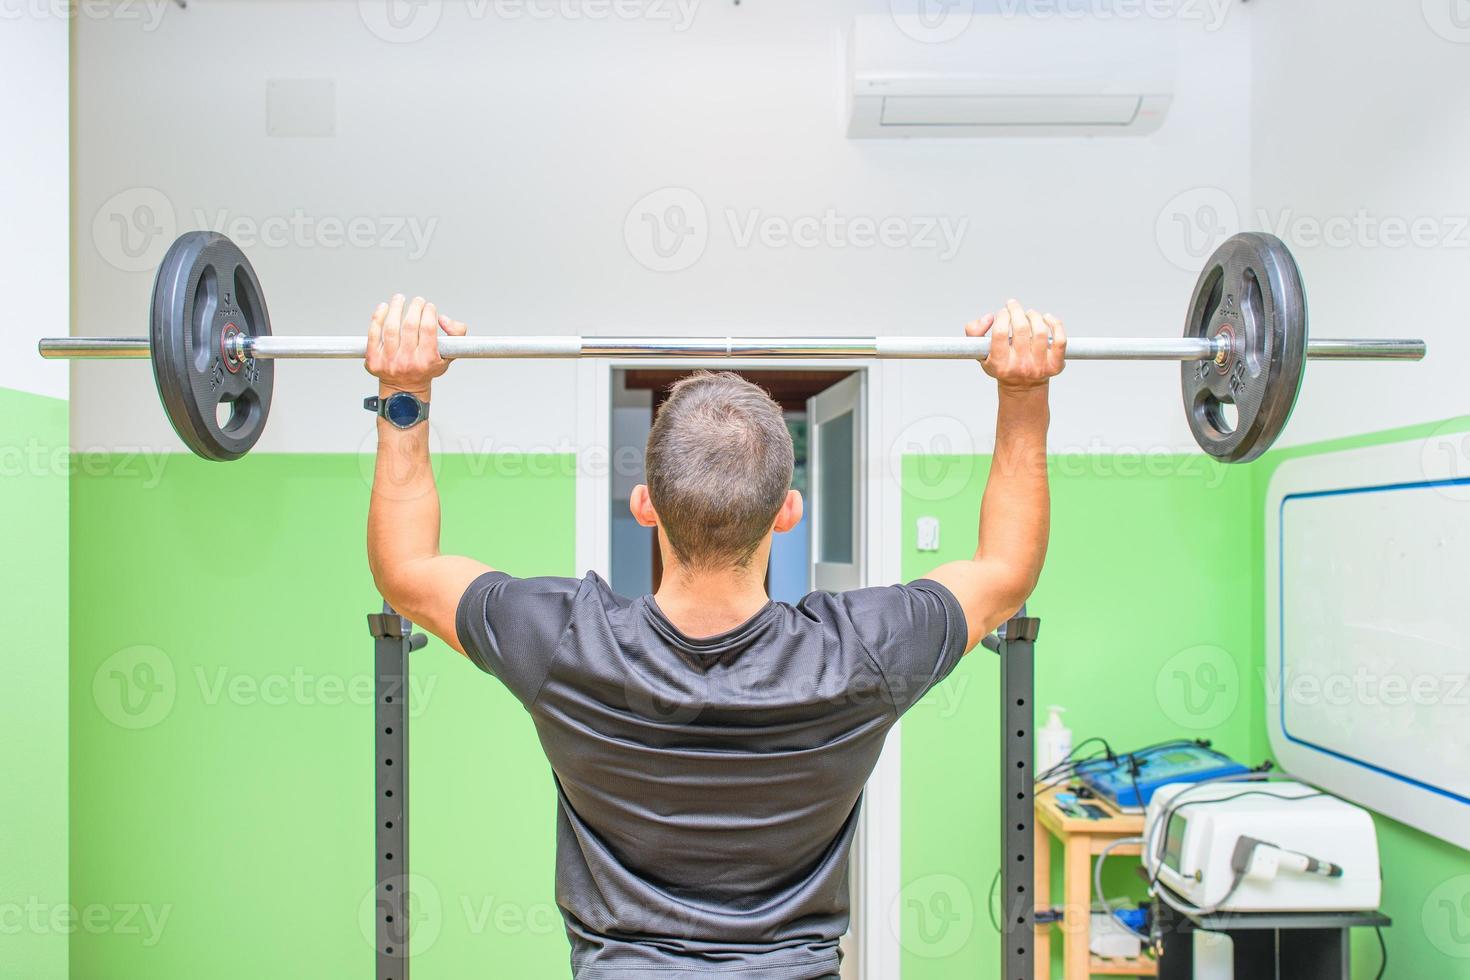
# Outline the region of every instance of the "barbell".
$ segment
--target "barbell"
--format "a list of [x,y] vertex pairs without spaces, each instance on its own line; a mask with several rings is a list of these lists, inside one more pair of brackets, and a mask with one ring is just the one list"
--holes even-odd
[[[1183,401],[1191,432],[1204,451],[1224,462],[1246,462],[1266,452],[1286,425],[1299,391],[1306,359],[1421,360],[1427,351],[1422,339],[1308,339],[1306,297],[1298,267],[1285,243],[1267,233],[1240,233],[1225,241],[1204,264],[1190,300],[1182,338],[1071,338],[1066,353],[1067,360],[1160,360],[1181,362]],[[237,459],[257,444],[270,411],[275,359],[365,357],[366,337],[274,336],[260,282],[244,253],[227,237],[216,232],[190,231],[178,238],[165,255],[153,285],[149,337],[74,337],[41,339],[38,352],[45,358],[148,358],[167,417],[184,443],[200,457],[221,461]],[[446,358],[644,358],[982,359],[990,352],[991,337],[732,337],[477,336],[439,338],[439,353]]]

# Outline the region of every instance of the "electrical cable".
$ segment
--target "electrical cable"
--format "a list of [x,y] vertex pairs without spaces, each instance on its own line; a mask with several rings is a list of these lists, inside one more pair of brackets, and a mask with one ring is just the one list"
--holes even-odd
[[1116,847],[1135,844],[1143,845],[1144,841],[1142,837],[1118,838],[1104,847],[1097,857],[1094,865],[1093,884],[1094,893],[1111,920],[1121,927],[1147,944],[1149,937],[1130,926],[1120,918],[1104,891],[1102,881],[1102,868],[1107,858]]
[[997,870],[991,884],[986,904],[991,923],[998,933],[1002,934],[1003,930],[997,916],[995,907],[997,894],[1002,877],[1002,870]]

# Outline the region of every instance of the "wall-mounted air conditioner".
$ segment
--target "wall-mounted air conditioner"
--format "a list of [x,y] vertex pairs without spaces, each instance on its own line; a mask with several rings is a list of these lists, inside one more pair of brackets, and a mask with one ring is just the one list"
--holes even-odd
[[848,136],[855,138],[1144,135],[1161,126],[1172,98],[1178,40],[1172,23],[1157,20],[1044,17],[1017,13],[973,16],[956,36],[935,38],[933,25],[916,17],[869,15],[856,17],[849,41]]

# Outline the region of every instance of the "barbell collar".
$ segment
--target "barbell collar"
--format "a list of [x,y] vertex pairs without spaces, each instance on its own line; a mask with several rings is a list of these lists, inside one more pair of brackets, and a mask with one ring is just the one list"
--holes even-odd
[[[978,359],[988,355],[992,338],[942,337],[680,337],[477,336],[439,338],[440,354],[449,359],[581,358],[878,359]],[[1221,343],[1212,338],[1077,338],[1069,339],[1067,360],[1210,361],[1221,355]],[[229,352],[241,359],[251,356],[263,359],[364,359],[366,352],[366,337],[300,336],[240,336],[234,340]],[[1313,359],[1354,360],[1422,360],[1426,355],[1426,342],[1418,339],[1308,339],[1306,357]],[[38,352],[47,359],[106,359],[149,358],[149,340],[141,337],[62,337],[41,339]]]

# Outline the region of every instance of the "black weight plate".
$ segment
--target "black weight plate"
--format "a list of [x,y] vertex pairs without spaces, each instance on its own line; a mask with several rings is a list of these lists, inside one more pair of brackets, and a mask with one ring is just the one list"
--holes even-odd
[[[225,236],[214,232],[192,231],[180,236],[167,252],[156,276],[152,301],[150,331],[153,371],[160,396],[170,421],[180,438],[197,455],[215,461],[235,460],[250,450],[261,436],[268,415],[273,387],[273,362],[251,358],[239,363],[226,356],[226,338],[236,332],[249,336],[270,335],[269,319],[260,283],[244,254]],[[216,410],[224,402],[230,412],[221,425]]]
[[[1183,400],[1190,427],[1201,449],[1224,462],[1246,462],[1257,458],[1274,443],[1290,417],[1302,381],[1307,343],[1307,305],[1300,272],[1286,245],[1273,235],[1252,232],[1233,235],[1214,252],[1201,272],[1190,302],[1184,337],[1227,337],[1230,352],[1222,364],[1214,361],[1186,362],[1182,367]],[[1228,406],[1233,405],[1238,418],[1227,419]]]

